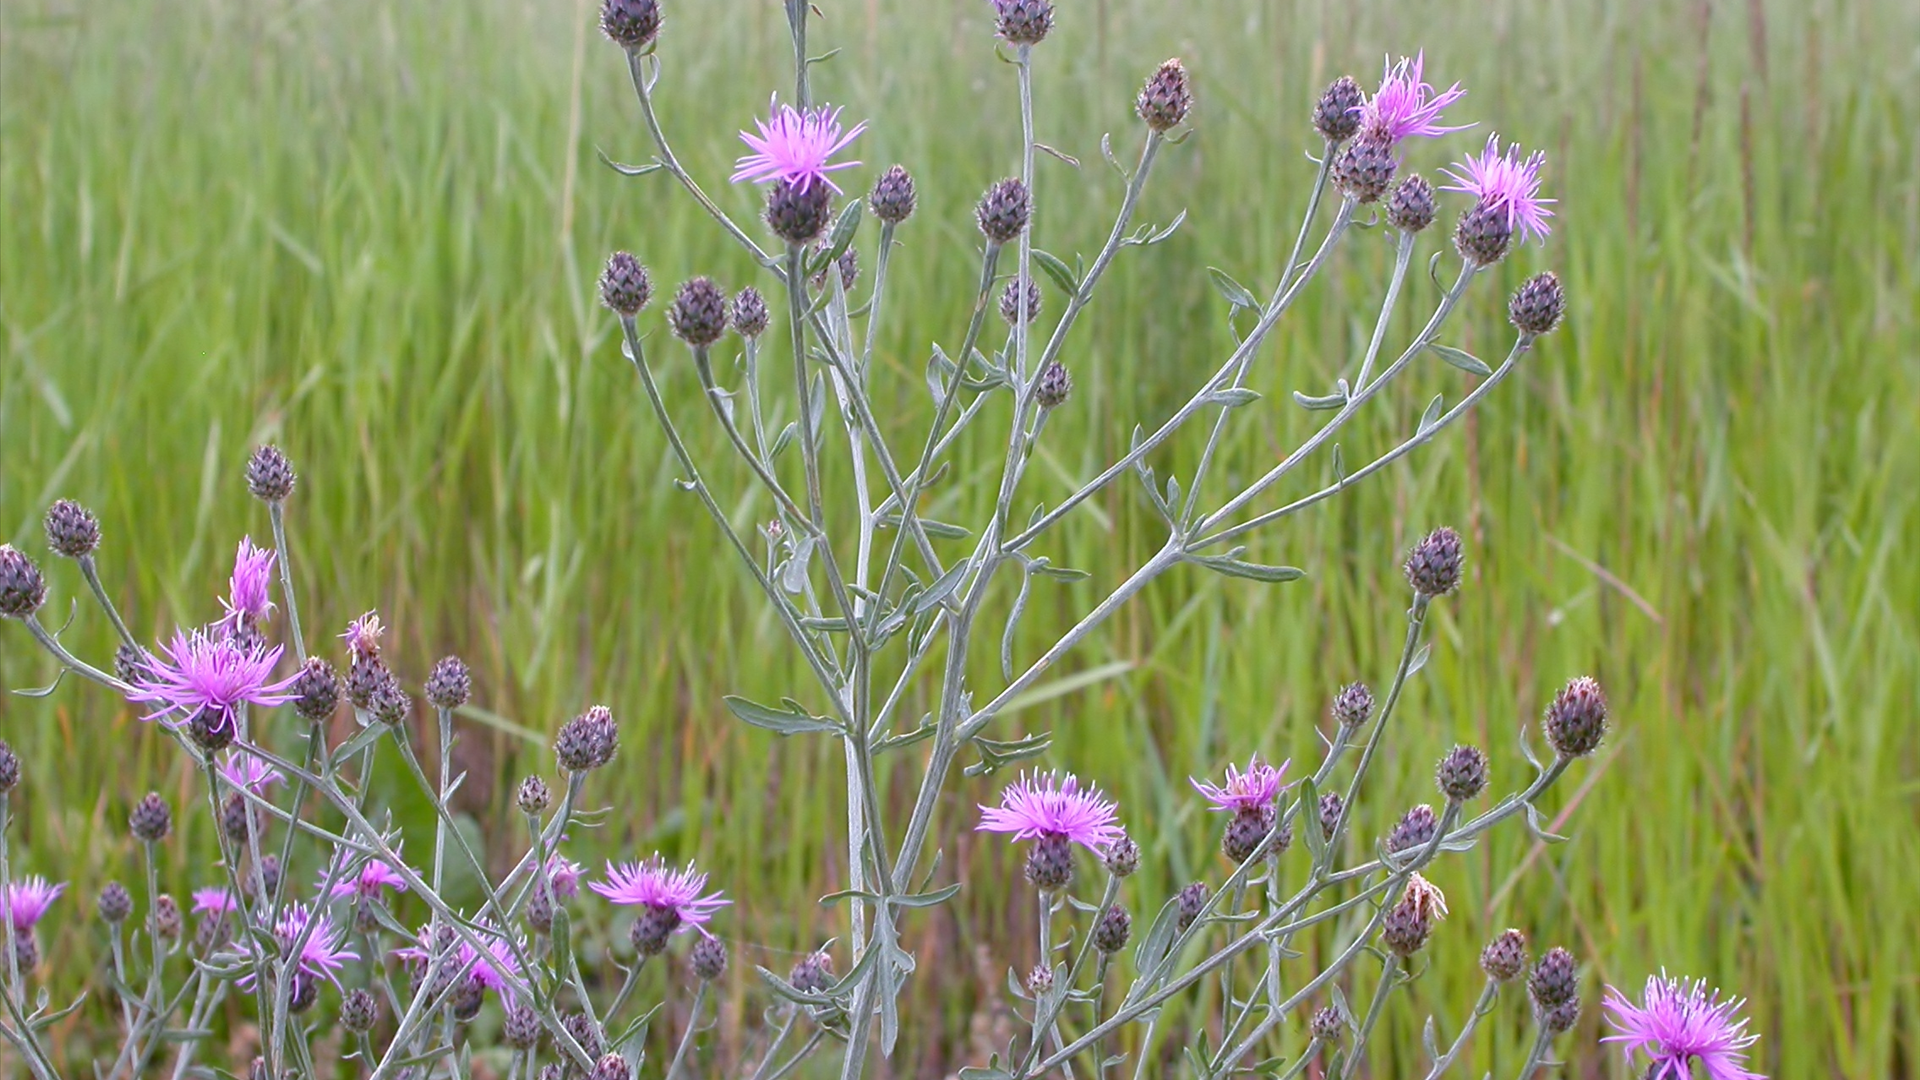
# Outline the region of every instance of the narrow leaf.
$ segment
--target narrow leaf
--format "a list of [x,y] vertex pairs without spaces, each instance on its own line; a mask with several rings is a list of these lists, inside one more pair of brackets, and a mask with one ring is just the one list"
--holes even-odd
[[840,725],[828,718],[813,716],[792,699],[783,699],[786,709],[775,709],[736,695],[729,695],[723,698],[730,711],[748,724],[785,735],[813,732],[840,732]]
[[1472,354],[1459,349],[1437,344],[1428,344],[1427,349],[1452,366],[1480,377],[1490,376],[1493,372],[1488,365]]

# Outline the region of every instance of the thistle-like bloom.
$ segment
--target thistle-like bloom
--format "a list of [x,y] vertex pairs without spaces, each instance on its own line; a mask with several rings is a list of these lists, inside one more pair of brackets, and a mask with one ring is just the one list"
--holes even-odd
[[823,183],[836,192],[842,191],[827,174],[861,164],[856,161],[829,163],[831,157],[846,147],[866,129],[863,121],[844,133],[839,118],[841,110],[818,107],[803,111],[777,104],[777,99],[770,104],[770,119],[756,122],[760,135],[741,132],[740,138],[755,152],[738,158],[731,182],[786,181],[796,192],[807,192],[815,182]]
[[1431,138],[1473,126],[1443,126],[1438,123],[1442,111],[1467,93],[1457,82],[1445,91],[1435,94],[1433,87],[1423,81],[1424,51],[1411,58],[1402,58],[1396,65],[1389,56],[1385,63],[1383,77],[1379,88],[1361,109],[1361,128],[1383,137],[1390,145],[1411,137]]
[[65,891],[66,883],[51,884],[43,877],[35,875],[8,884],[5,899],[16,934],[22,934],[31,929],[46,913],[53,903]]
[[406,891],[407,885],[404,878],[398,874],[390,864],[378,859],[370,859],[357,874],[335,882],[330,891],[330,896],[336,899],[355,896],[367,899],[377,898],[383,888],[398,891]]
[[1459,170],[1442,170],[1456,183],[1443,186],[1443,190],[1459,191],[1472,195],[1485,207],[1505,211],[1508,226],[1524,240],[1530,237],[1546,238],[1551,232],[1547,219],[1555,215],[1546,207],[1557,200],[1540,198],[1540,169],[1544,162],[1544,152],[1536,151],[1522,159],[1519,144],[1510,144],[1502,154],[1497,134],[1491,134],[1482,153],[1459,163]]
[[377,612],[371,610],[350,622],[345,632],[339,636],[346,644],[352,659],[356,661],[375,658],[379,656],[379,640],[384,631],[384,627]]
[[192,895],[192,911],[196,914],[206,914],[216,918],[222,918],[239,910],[239,904],[230,889],[223,887],[213,887],[195,890]]
[[578,895],[580,877],[583,871],[582,865],[567,858],[557,852],[549,857],[546,869],[547,876],[554,896],[572,898]]
[[[298,968],[309,976],[338,984],[337,975],[346,962],[360,959],[359,955],[345,948],[345,931],[324,912],[314,912],[305,905],[297,902],[286,906],[273,927],[274,937],[282,950],[290,950],[305,936],[306,940],[297,957]],[[242,988],[251,989],[253,977],[249,974],[241,979]],[[313,923],[312,933],[307,932],[308,923]]]
[[505,996],[510,994],[509,979],[519,977],[520,967],[514,957],[512,948],[504,937],[491,934],[481,934],[487,949],[483,952],[463,940],[458,946],[455,956],[455,971]]
[[249,537],[244,537],[239,544],[230,580],[229,597],[222,600],[227,613],[221,624],[233,630],[264,622],[275,607],[269,596],[272,573],[277,557],[275,551],[256,547]]
[[285,779],[280,770],[243,751],[236,750],[228,755],[220,766],[220,773],[224,780],[235,789],[244,789],[260,795],[268,787]]
[[1710,991],[1703,982],[1668,978],[1664,974],[1648,978],[1641,1003],[1636,1004],[1610,985],[1603,1006],[1612,1014],[1607,1019],[1620,1034],[1603,1037],[1602,1042],[1620,1042],[1630,1062],[1636,1049],[1652,1061],[1647,1080],[1688,1080],[1692,1075],[1691,1062],[1697,1057],[1709,1080],[1764,1080],[1764,1076],[1746,1069],[1747,1048],[1760,1037],[1746,1032],[1747,1019],[1735,1017],[1745,1001],[1737,998],[1720,999],[1717,991]]
[[1016,840],[1035,840],[1054,835],[1097,851],[1118,840],[1124,833],[1117,824],[1117,804],[1092,787],[1082,790],[1077,777],[1069,773],[1063,779],[1055,772],[1025,776],[1002,792],[1000,807],[981,806],[981,820],[975,831],[1011,832]]
[[190,719],[203,710],[220,715],[222,725],[233,708],[245,702],[270,708],[288,702],[293,696],[285,692],[294,682],[293,678],[272,682],[272,671],[282,653],[282,647],[244,646],[223,635],[178,631],[171,643],[163,645],[159,654],[151,655],[128,700],[156,704],[156,710],[142,719],[153,720],[178,714],[175,723]]
[[1255,753],[1244,772],[1229,762],[1226,768],[1226,783],[1219,787],[1190,776],[1191,785],[1213,804],[1211,810],[1236,812],[1259,809],[1272,803],[1283,786],[1282,780],[1290,761],[1274,766],[1261,763]]
[[707,885],[707,874],[697,871],[691,863],[681,870],[670,869],[658,852],[650,860],[617,865],[608,861],[606,882],[589,882],[590,888],[613,903],[623,905],[643,905],[657,912],[677,915],[677,927],[693,926],[705,934],[704,925],[719,908],[730,905],[731,901],[723,899],[719,889],[705,896],[700,895]]

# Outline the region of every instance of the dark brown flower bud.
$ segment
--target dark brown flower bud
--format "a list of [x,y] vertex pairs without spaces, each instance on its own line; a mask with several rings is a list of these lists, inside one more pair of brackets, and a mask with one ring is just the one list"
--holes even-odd
[[1450,802],[1461,803],[1474,799],[1484,791],[1488,782],[1488,762],[1485,753],[1474,746],[1456,746],[1440,762],[1436,771],[1436,783],[1442,793]]
[[742,289],[735,298],[732,305],[732,326],[744,338],[756,338],[768,328],[769,314],[763,295],[751,285]]
[[1513,294],[1509,304],[1509,314],[1511,323],[1524,333],[1535,336],[1545,335],[1557,327],[1564,313],[1565,297],[1563,287],[1555,274],[1544,272],[1530,278]]
[[0,544],[0,616],[23,619],[34,614],[44,604],[46,592],[44,579],[38,567],[25,555],[8,544]]
[[600,26],[606,37],[629,52],[636,52],[644,49],[655,41],[661,25],[661,16],[658,0],[604,0],[600,18]]
[[999,301],[999,312],[1004,321],[1010,325],[1016,325],[1021,322],[1031,323],[1037,319],[1041,311],[1042,295],[1036,283],[1030,278],[1017,277],[1008,281],[1001,294]]
[[1491,979],[1497,982],[1508,982],[1518,977],[1525,971],[1528,957],[1526,938],[1520,930],[1510,928],[1493,938],[1482,952],[1480,962],[1483,972]]
[[1359,129],[1363,94],[1358,84],[1349,76],[1341,76],[1330,84],[1316,102],[1312,120],[1314,128],[1330,143],[1339,143],[1353,136]]
[[1360,204],[1376,203],[1387,191],[1397,167],[1391,142],[1384,136],[1367,131],[1346,144],[1333,160],[1332,181],[1345,194]]
[[450,711],[466,704],[471,692],[471,677],[467,665],[456,656],[448,656],[437,662],[432,669],[425,685],[425,696],[436,708]]
[[129,823],[133,836],[144,843],[157,843],[168,835],[171,829],[171,813],[168,804],[156,793],[149,793],[136,804],[130,816]]
[[1024,870],[1027,880],[1042,890],[1050,892],[1063,888],[1071,882],[1074,870],[1070,840],[1063,834],[1047,833],[1035,839],[1030,847]]
[[776,180],[769,189],[765,219],[777,236],[791,244],[804,245],[813,242],[827,229],[831,215],[832,190],[824,184],[816,182],[802,190],[785,180]]
[[1583,675],[1572,680],[1557,694],[1547,711],[1544,725],[1548,741],[1562,758],[1572,760],[1591,754],[1601,745],[1608,727],[1608,711],[1604,693],[1596,680]]
[[1124,949],[1130,938],[1132,923],[1131,915],[1123,906],[1116,904],[1107,908],[1093,928],[1091,940],[1095,948],[1106,954],[1116,953]]
[[246,471],[246,478],[249,490],[255,497],[270,504],[282,503],[290,496],[297,482],[297,476],[285,454],[277,446],[263,445],[255,449],[249,459]]
[[1031,215],[1031,196],[1025,183],[1017,178],[1008,178],[993,185],[983,196],[976,209],[976,217],[980,230],[992,243],[1004,245],[1017,239],[1029,226]]
[[630,317],[637,315],[651,300],[651,283],[649,274],[633,255],[624,251],[615,251],[609,257],[599,281],[602,304],[620,315]]
[[1366,684],[1355,682],[1341,689],[1333,700],[1330,711],[1332,718],[1344,729],[1358,728],[1369,719],[1374,703],[1373,695]]
[[1463,551],[1460,537],[1452,528],[1437,528],[1416,544],[1403,565],[1407,579],[1419,595],[1430,598],[1450,594],[1460,583],[1463,564]]
[[896,224],[903,222],[913,214],[916,203],[915,187],[911,176],[903,166],[896,164],[887,169],[875,182],[869,195],[869,207],[878,219],[885,223]]
[[63,499],[52,504],[45,517],[45,530],[50,548],[60,555],[75,559],[91,554],[99,545],[101,537],[99,524],[93,514],[76,502]]
[[1186,118],[1194,100],[1189,76],[1179,59],[1168,59],[1147,80],[1136,101],[1136,112],[1152,131],[1164,132],[1178,125]]
[[684,283],[677,292],[668,312],[668,320],[672,332],[689,345],[699,349],[710,346],[722,337],[728,325],[729,312],[725,293],[709,278],[701,276]]
[[1512,237],[1512,228],[1506,208],[1481,202],[1463,214],[1456,225],[1455,240],[1456,249],[1465,260],[1478,267],[1490,266],[1500,261],[1508,251]]
[[1042,371],[1035,385],[1034,401],[1043,408],[1051,410],[1065,403],[1071,393],[1073,385],[1071,374],[1060,361],[1050,361]]
[[1390,832],[1385,842],[1390,855],[1418,849],[1429,843],[1437,831],[1438,821],[1436,814],[1430,806],[1422,804],[1408,810]]
[[1394,189],[1388,203],[1387,219],[1396,228],[1407,234],[1419,233],[1431,225],[1436,213],[1436,203],[1433,188],[1427,180],[1416,173],[1404,178]]
[[1034,45],[1043,41],[1052,28],[1053,6],[1048,0],[992,0],[997,16],[997,32],[1004,40],[1016,45]]

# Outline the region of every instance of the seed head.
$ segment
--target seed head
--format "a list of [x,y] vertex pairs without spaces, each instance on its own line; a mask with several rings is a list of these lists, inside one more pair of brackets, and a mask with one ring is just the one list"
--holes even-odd
[[60,555],[70,558],[78,559],[91,553],[98,547],[101,537],[99,525],[93,514],[74,501],[62,499],[52,503],[45,517],[45,530],[50,548]]
[[1456,225],[1455,246],[1462,258],[1479,267],[1490,266],[1500,261],[1510,248],[1513,232],[1508,215],[1502,208],[1481,202],[1463,214]]
[[1404,564],[1407,580],[1419,595],[1430,598],[1452,593],[1460,583],[1463,560],[1461,538],[1453,529],[1444,526],[1436,529],[1415,545]]
[[20,760],[4,740],[0,740],[0,796],[10,792],[19,784],[21,775]]
[[38,567],[25,555],[8,544],[0,544],[0,616],[22,619],[32,615],[44,604],[46,592],[44,579]]
[[769,313],[763,296],[755,287],[747,286],[738,293],[732,304],[732,326],[744,338],[756,338],[767,329],[769,322]]
[[729,315],[727,301],[723,291],[709,278],[703,276],[692,279],[680,287],[668,312],[669,323],[673,333],[691,346],[698,348],[709,346],[720,339],[727,327]]
[[1362,90],[1352,77],[1343,75],[1332,82],[1320,96],[1314,108],[1312,120],[1314,128],[1331,144],[1337,144],[1353,136],[1360,127],[1360,112],[1364,99]]
[[1017,178],[1008,178],[994,184],[982,197],[976,209],[976,217],[980,230],[992,243],[1004,245],[1017,239],[1028,227],[1031,216],[1031,196],[1025,183]]
[[877,178],[868,197],[869,207],[877,218],[885,223],[898,224],[908,219],[914,211],[916,202],[915,186],[912,178],[904,166],[896,164],[890,167]]
[[689,954],[690,969],[699,980],[710,983],[724,973],[728,960],[728,949],[717,937],[703,936],[696,941]]
[[523,813],[534,815],[544,812],[551,803],[551,793],[548,786],[542,778],[536,775],[530,775],[524,779],[517,791],[516,798],[517,804]]
[[1436,771],[1436,782],[1441,792],[1450,802],[1461,803],[1474,799],[1485,790],[1488,780],[1488,761],[1485,753],[1475,747],[1462,745],[1454,748],[1440,762]]
[[124,885],[116,881],[109,881],[101,890],[97,898],[97,911],[101,919],[111,925],[117,926],[122,923],[130,916],[133,904],[131,895]]
[[1429,227],[1437,214],[1433,188],[1427,180],[1416,173],[1407,176],[1394,188],[1388,203],[1388,220],[1396,228],[1407,234],[1415,234]]
[[1116,878],[1126,878],[1137,872],[1140,862],[1140,850],[1138,844],[1129,836],[1122,833],[1118,839],[1110,843],[1105,850],[1103,860],[1109,873]]
[[1562,947],[1555,947],[1541,956],[1528,977],[1528,992],[1537,1014],[1577,1000],[1579,980],[1577,963],[1570,951]]
[[297,481],[297,476],[288,458],[279,448],[271,445],[261,445],[252,452],[246,468],[246,479],[249,490],[255,497],[269,504],[282,503],[292,494]]
[[1545,335],[1557,327],[1564,313],[1565,303],[1564,290],[1556,275],[1550,272],[1543,272],[1528,279],[1511,297],[1509,305],[1509,317],[1513,325],[1524,333],[1535,336]]
[[1417,849],[1431,841],[1438,827],[1438,819],[1432,808],[1424,803],[1409,809],[1389,833],[1386,843],[1389,853],[1394,854]]
[[1344,798],[1337,792],[1327,792],[1319,798],[1319,815],[1323,836],[1327,841],[1332,839],[1344,807]]
[[1586,675],[1570,681],[1556,696],[1546,713],[1545,726],[1547,739],[1562,759],[1571,760],[1590,755],[1601,745],[1608,727],[1608,711],[1604,693],[1596,680]]
[[1037,319],[1041,311],[1042,295],[1037,285],[1031,278],[1017,277],[1009,280],[1003,289],[999,301],[999,312],[1004,321],[1011,326],[1023,321],[1022,301],[1024,295],[1024,322],[1031,323]]
[[588,1080],[633,1080],[633,1070],[619,1053],[610,1052],[602,1055],[591,1071]]
[[1438,888],[1416,873],[1410,877],[1400,900],[1385,913],[1382,924],[1382,940],[1388,949],[1403,958],[1412,956],[1424,947],[1436,923],[1447,914],[1445,898]]
[[425,696],[436,708],[451,711],[466,703],[471,693],[471,677],[467,665],[456,656],[448,656],[437,662],[432,669],[425,685]]
[[824,951],[816,951],[805,956],[790,969],[788,980],[793,987],[805,993],[816,994],[828,988],[832,981],[832,963],[830,955]]
[[1204,882],[1194,882],[1182,888],[1177,895],[1177,930],[1183,933],[1197,921],[1209,898],[1209,889]]
[[1490,979],[1502,983],[1512,981],[1525,971],[1528,957],[1526,938],[1520,930],[1509,928],[1493,938],[1483,950],[1480,960],[1482,970]]
[[509,1046],[522,1051],[530,1050],[538,1044],[542,1031],[539,1015],[531,1008],[524,1005],[515,1005],[508,1008],[503,1027],[503,1037]]
[[629,52],[636,52],[644,49],[655,41],[661,25],[661,14],[657,0],[604,0],[600,18],[600,26],[606,37]]
[[1043,41],[1052,28],[1053,6],[1048,0],[992,0],[997,16],[997,33],[1008,42],[1017,45],[1034,45]]
[[133,836],[144,843],[157,843],[171,832],[171,815],[169,805],[156,793],[149,793],[136,804],[130,816],[129,823]]
[[297,714],[311,723],[318,723],[330,717],[336,709],[340,694],[340,681],[337,672],[327,661],[319,657],[309,657],[296,677],[291,688],[294,709]]
[[652,288],[649,274],[633,255],[624,251],[615,251],[609,257],[599,281],[602,304],[624,317],[635,317],[650,301]]
[[1341,191],[1361,205],[1377,202],[1387,191],[1397,167],[1392,145],[1386,138],[1369,130],[1348,142],[1335,157],[1332,168],[1332,180]]
[[177,902],[169,895],[163,894],[155,898],[151,914],[152,922],[152,932],[165,941],[178,941],[183,930],[183,917]]
[[1073,384],[1070,371],[1058,360],[1052,361],[1043,369],[1035,386],[1034,397],[1037,404],[1046,409],[1056,408],[1065,403],[1071,393]]
[[1365,723],[1370,716],[1374,703],[1374,698],[1369,688],[1363,683],[1355,682],[1344,687],[1338,692],[1331,705],[1330,714],[1342,729],[1354,729]]
[[1123,949],[1130,939],[1132,922],[1131,915],[1123,906],[1116,904],[1107,908],[1093,928],[1091,939],[1095,948],[1106,954],[1116,953]]
[[347,992],[342,998],[339,1015],[341,1025],[350,1032],[361,1034],[371,1031],[378,1019],[378,1001],[371,992],[362,987]]
[[811,184],[804,188],[782,178],[771,185],[768,192],[765,220],[778,237],[792,244],[804,245],[815,241],[826,229],[831,216],[833,190],[824,183]]
[[1325,1006],[1315,1012],[1310,1022],[1309,1028],[1311,1036],[1323,1045],[1329,1047],[1338,1045],[1342,1041],[1347,1029],[1345,1019],[1337,1007]]
[[1186,117],[1194,100],[1189,76],[1178,58],[1166,60],[1147,80],[1136,101],[1136,112],[1152,131],[1164,132],[1180,124]]
[[1024,869],[1027,880],[1043,891],[1052,892],[1063,888],[1071,882],[1074,871],[1070,839],[1063,833],[1045,833],[1035,839],[1028,853]]

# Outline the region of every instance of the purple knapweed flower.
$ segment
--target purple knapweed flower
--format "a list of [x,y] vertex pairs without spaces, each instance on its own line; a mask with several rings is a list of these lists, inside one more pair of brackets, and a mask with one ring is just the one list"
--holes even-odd
[[284,778],[280,770],[243,751],[236,750],[229,754],[220,765],[220,775],[233,789],[244,789],[259,795],[272,784],[281,782]]
[[1379,90],[1361,107],[1361,128],[1392,145],[1411,137],[1431,138],[1473,126],[1443,126],[1438,122],[1442,111],[1467,93],[1458,83],[1436,95],[1432,86],[1423,81],[1424,51],[1411,58],[1403,58],[1396,64],[1388,57]]
[[981,806],[981,820],[975,831],[1011,832],[1016,840],[1035,840],[1055,835],[1098,852],[1124,835],[1117,823],[1117,804],[1105,798],[1097,788],[1089,787],[1082,791],[1077,777],[1069,773],[1062,779],[1056,772],[1026,775],[1002,791],[1000,807]]
[[1764,1076],[1746,1069],[1747,1048],[1760,1037],[1746,1032],[1747,1019],[1735,1017],[1745,1001],[1734,997],[1722,1000],[1702,982],[1668,978],[1664,974],[1648,978],[1641,1003],[1637,1004],[1609,985],[1603,1007],[1611,1013],[1607,1020],[1620,1034],[1603,1037],[1602,1042],[1620,1042],[1630,1062],[1636,1049],[1652,1061],[1646,1080],[1688,1080],[1692,1075],[1691,1061],[1698,1058],[1709,1080],[1765,1080]]
[[367,899],[377,898],[383,888],[398,891],[407,891],[406,881],[390,864],[378,859],[369,859],[358,873],[335,882],[330,891],[330,897],[337,899],[354,896]]
[[351,621],[340,637],[345,643],[353,660],[371,659],[379,656],[379,639],[385,631],[377,611],[370,611]]
[[221,624],[232,630],[261,623],[267,619],[275,606],[269,596],[272,572],[277,558],[275,551],[256,547],[249,537],[244,537],[239,544],[230,580],[229,597],[222,600],[227,613]]
[[196,914],[207,914],[217,918],[222,918],[239,910],[239,904],[230,889],[223,887],[212,887],[195,890],[192,894],[192,911]]
[[855,161],[828,164],[831,156],[845,148],[866,129],[863,121],[843,134],[839,118],[841,109],[811,108],[804,111],[778,104],[776,99],[770,106],[769,121],[756,120],[759,136],[741,131],[740,138],[755,152],[738,158],[731,182],[785,181],[797,192],[807,192],[815,182],[824,183],[838,193],[842,190],[827,176],[831,172],[861,164]]
[[[345,947],[345,931],[324,912],[316,912],[297,902],[286,906],[274,924],[273,935],[282,950],[292,949],[305,934],[306,940],[297,957],[298,968],[310,976],[338,984],[337,974],[347,961],[358,961],[360,957]],[[242,988],[251,989],[253,978],[251,973],[241,978]],[[307,933],[308,923],[313,923],[312,933]]]
[[22,934],[31,929],[46,913],[54,901],[60,897],[66,888],[66,883],[49,883],[44,877],[33,875],[8,884],[4,899],[16,934]]
[[578,895],[580,877],[583,871],[582,865],[567,858],[560,854],[556,853],[549,857],[546,869],[547,877],[554,895],[565,898],[572,898]]
[[1489,208],[1505,210],[1508,226],[1524,240],[1531,236],[1544,239],[1551,231],[1547,221],[1554,213],[1546,207],[1556,201],[1539,197],[1540,169],[1544,161],[1544,152],[1536,151],[1523,159],[1519,144],[1510,144],[1502,154],[1497,134],[1490,134],[1485,148],[1479,156],[1470,156],[1459,164],[1460,171],[1442,170],[1456,182],[1441,189],[1468,193]]
[[1271,804],[1282,788],[1282,781],[1290,760],[1274,766],[1261,763],[1256,753],[1244,771],[1229,763],[1226,768],[1226,783],[1219,787],[1190,776],[1191,785],[1213,804],[1212,810],[1237,812],[1257,809]]
[[707,883],[707,874],[696,871],[691,863],[682,869],[671,870],[657,852],[650,860],[619,865],[608,861],[606,882],[590,882],[590,888],[613,903],[623,905],[643,905],[655,911],[677,915],[676,928],[692,926],[705,933],[704,925],[718,909],[731,904],[718,890],[704,897],[700,895]]
[[504,937],[484,932],[481,936],[486,946],[484,953],[465,941],[459,943],[455,956],[455,970],[504,996],[510,995],[509,979],[519,977],[520,967],[514,957],[512,947]]
[[285,691],[296,681],[293,677],[273,683],[272,670],[283,652],[281,647],[243,646],[234,640],[200,631],[181,632],[149,658],[127,699],[159,706],[142,720],[153,720],[179,713],[179,721],[189,719],[204,709],[224,717],[243,702],[263,706],[277,706],[293,699]]

